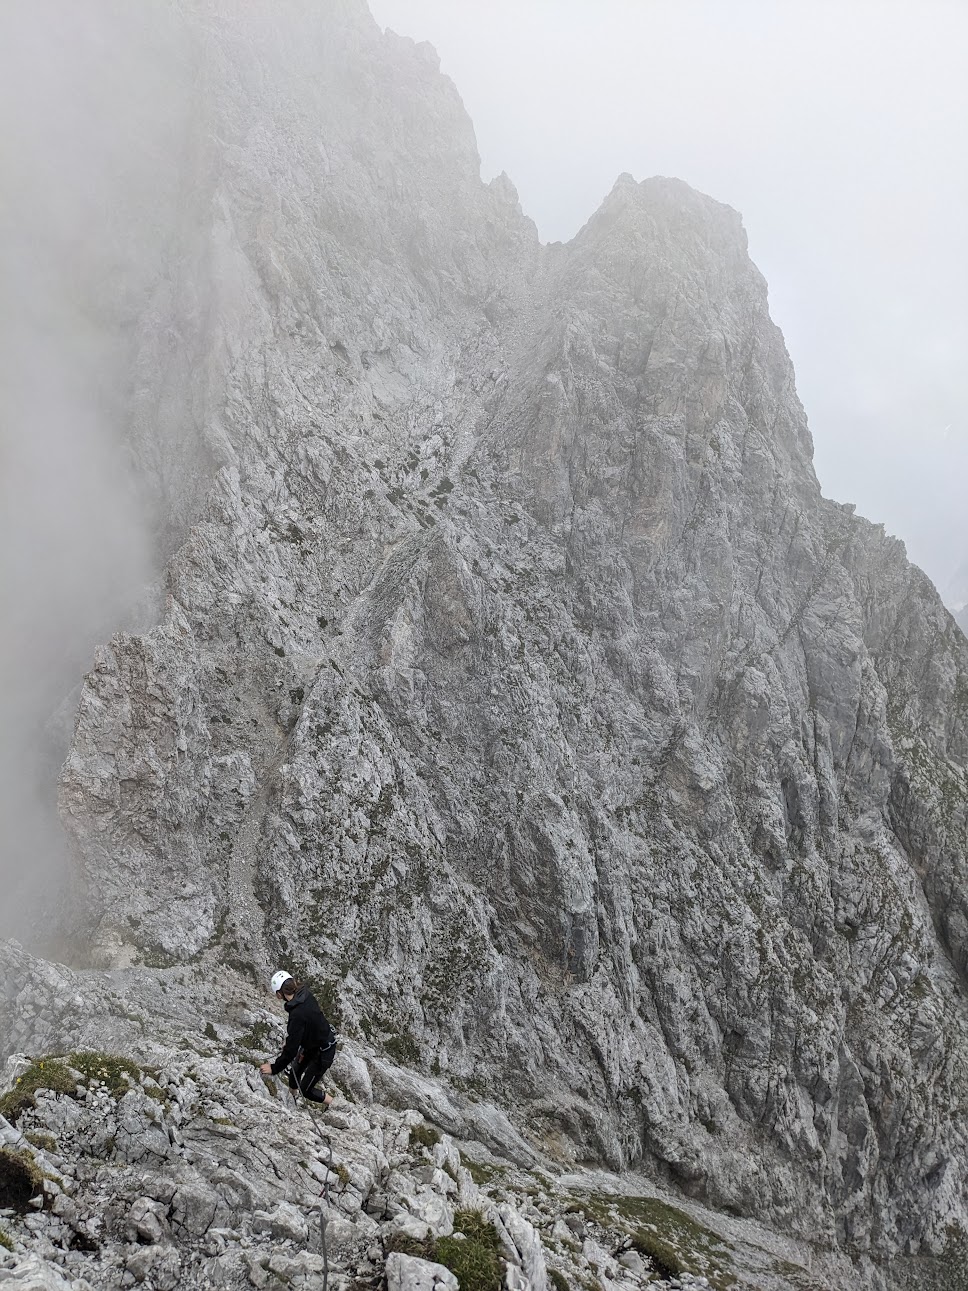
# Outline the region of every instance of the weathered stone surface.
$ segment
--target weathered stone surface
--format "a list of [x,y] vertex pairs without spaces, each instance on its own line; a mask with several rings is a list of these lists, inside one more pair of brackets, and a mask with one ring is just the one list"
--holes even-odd
[[440,1264],[399,1253],[393,1253],[387,1258],[386,1271],[388,1291],[458,1291],[458,1280],[450,1270]]
[[64,1277],[62,1273],[53,1266],[35,1257],[29,1256],[19,1261],[16,1269],[0,1268],[0,1286],[9,1287],[11,1291],[90,1291],[89,1285],[83,1280],[72,1280]]
[[333,1075],[352,1095],[357,1102],[368,1104],[373,1101],[373,1086],[367,1066],[348,1050],[344,1048],[338,1054],[333,1065]]
[[513,1207],[500,1205],[494,1218],[496,1228],[502,1240],[504,1256],[508,1263],[518,1266],[532,1291],[547,1291],[548,1286],[547,1271],[540,1237],[531,1224]]
[[252,1220],[252,1230],[256,1233],[268,1233],[278,1240],[288,1240],[299,1243],[305,1243],[308,1235],[308,1227],[306,1219],[299,1210],[288,1203],[282,1202],[271,1212],[255,1211]]
[[165,1210],[157,1202],[150,1198],[138,1198],[133,1203],[128,1213],[126,1236],[132,1241],[139,1241],[149,1244],[156,1244],[162,1242],[168,1234],[169,1229]]

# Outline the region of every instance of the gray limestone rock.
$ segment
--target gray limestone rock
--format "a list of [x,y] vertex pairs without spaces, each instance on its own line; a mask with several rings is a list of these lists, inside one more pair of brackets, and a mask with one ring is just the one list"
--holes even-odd
[[397,1252],[390,1255],[386,1262],[387,1291],[458,1291],[458,1280],[451,1271],[442,1265]]
[[548,1285],[547,1272],[541,1239],[532,1225],[513,1206],[500,1205],[493,1219],[502,1243],[503,1254],[508,1263],[519,1268],[531,1291],[547,1291]]
[[69,1279],[53,1265],[35,1257],[29,1256],[17,1262],[17,1267],[12,1269],[0,1267],[0,1285],[13,1291],[92,1291],[87,1282],[82,1279]]
[[151,1245],[158,1244],[165,1240],[169,1232],[166,1211],[159,1203],[150,1198],[137,1198],[132,1204],[127,1217],[126,1235],[130,1241],[138,1241]]
[[352,1095],[358,1103],[368,1104],[373,1101],[373,1088],[368,1066],[344,1047],[337,1055],[333,1065],[333,1075]]
[[278,1240],[289,1240],[296,1243],[305,1243],[308,1236],[308,1227],[306,1219],[302,1213],[289,1203],[282,1202],[271,1212],[255,1211],[252,1218],[252,1231],[257,1234],[268,1233]]

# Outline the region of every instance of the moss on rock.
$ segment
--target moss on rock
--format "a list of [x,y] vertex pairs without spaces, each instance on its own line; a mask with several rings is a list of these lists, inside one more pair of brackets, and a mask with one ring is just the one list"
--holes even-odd
[[714,1291],[724,1291],[736,1285],[736,1278],[729,1269],[730,1253],[727,1244],[713,1232],[700,1224],[685,1212],[657,1198],[635,1198],[619,1197],[614,1200],[615,1208],[626,1218],[634,1222],[636,1226],[632,1234],[632,1247],[650,1258],[660,1275],[679,1277],[684,1273],[706,1277]]
[[38,1059],[17,1079],[14,1088],[0,1098],[0,1114],[13,1124],[17,1123],[24,1111],[36,1106],[35,1095],[39,1090],[49,1090],[59,1093],[75,1094],[77,1082],[62,1062],[52,1058]]
[[459,1209],[454,1218],[454,1235],[420,1241],[401,1234],[393,1236],[387,1244],[387,1252],[397,1251],[444,1265],[457,1277],[461,1291],[500,1291],[503,1281],[503,1273],[500,1255],[500,1240],[495,1229],[478,1211]]
[[419,1123],[411,1127],[409,1135],[409,1147],[414,1148],[430,1148],[441,1141],[441,1133],[434,1127],[425,1123]]
[[0,1150],[0,1208],[10,1208],[20,1213],[27,1211],[30,1200],[43,1190],[43,1173],[32,1155],[27,1152],[3,1146]]

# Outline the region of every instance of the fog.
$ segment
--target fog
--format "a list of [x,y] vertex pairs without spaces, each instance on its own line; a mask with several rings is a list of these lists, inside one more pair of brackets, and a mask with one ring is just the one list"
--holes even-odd
[[826,493],[887,524],[954,607],[968,601],[968,393],[961,373],[968,344],[968,265],[963,228],[968,195],[968,7],[960,0],[943,3],[788,0],[497,0],[483,6],[447,0],[372,0],[371,9],[380,24],[435,45],[475,124],[485,177],[507,170],[544,240],[570,239],[622,173],[674,175],[742,211],[752,256],[768,279],[773,316],[785,332],[815,442],[817,471]]
[[78,686],[97,645],[134,618],[152,573],[152,521],[143,489],[129,468],[130,334],[139,306],[162,261],[164,205],[157,200],[183,95],[178,88],[162,5],[143,0],[136,8],[111,0],[78,6],[71,0],[32,0],[31,5],[7,6],[0,17],[0,106],[5,124],[2,158],[0,353],[0,594],[4,611],[0,642],[0,933],[36,942],[54,931],[56,905],[69,896],[67,847],[56,817],[55,781],[70,736]]

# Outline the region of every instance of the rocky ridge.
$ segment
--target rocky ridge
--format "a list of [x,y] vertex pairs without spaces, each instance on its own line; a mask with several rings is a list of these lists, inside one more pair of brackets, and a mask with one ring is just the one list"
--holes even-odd
[[[967,1224],[965,1131],[968,935],[968,646],[931,586],[884,531],[821,496],[790,362],[736,213],[674,180],[623,178],[571,244],[542,247],[505,177],[482,185],[471,125],[430,49],[379,31],[360,3],[284,1],[272,23],[258,5],[229,22],[217,4],[177,8],[201,75],[182,183],[188,197],[154,282],[138,279],[131,451],[169,524],[159,625],[105,644],[84,684],[60,805],[88,894],[77,938],[154,1001],[154,974],[185,964],[204,982],[233,965],[253,982],[278,961],[314,979],[350,1041],[410,1065],[465,1098],[493,1087],[518,1120],[573,1160],[635,1170],[710,1207],[849,1254],[863,1283],[883,1287],[892,1256],[937,1256]],[[219,1028],[218,1000],[198,993],[200,1018]]]
[[[589,1285],[607,1291],[692,1287],[824,1290],[842,1284],[851,1266],[810,1247],[663,1195],[648,1180],[565,1166],[522,1137],[500,1110],[484,1101],[470,1102],[356,1044],[344,1044],[329,1081],[341,1095],[326,1114],[295,1104],[281,1083],[259,1076],[256,1061],[283,1034],[279,1018],[225,994],[226,1021],[194,1034],[187,1007],[198,985],[184,970],[82,975],[45,967],[13,947],[3,961],[32,982],[4,1006],[11,1039],[54,1038],[78,1048],[56,1056],[8,1058],[0,1087],[0,1283],[26,1291],[205,1288],[318,1287],[357,1291],[386,1284],[391,1291],[457,1291],[457,1276],[464,1291],[544,1291]],[[132,984],[158,997],[129,1014],[127,1030],[117,1022]],[[87,1046],[122,1041],[137,1060]]]

